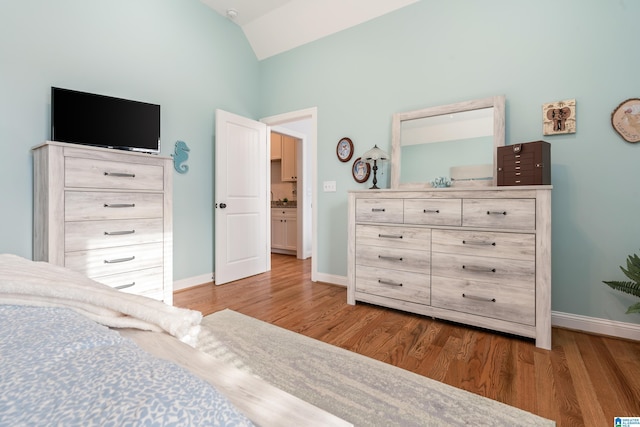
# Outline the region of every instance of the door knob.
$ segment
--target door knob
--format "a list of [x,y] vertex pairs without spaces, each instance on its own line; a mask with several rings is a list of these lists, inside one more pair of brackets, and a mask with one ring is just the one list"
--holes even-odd
[[227,207],[228,206],[224,203],[220,203],[220,205],[219,205],[221,209],[223,209]]

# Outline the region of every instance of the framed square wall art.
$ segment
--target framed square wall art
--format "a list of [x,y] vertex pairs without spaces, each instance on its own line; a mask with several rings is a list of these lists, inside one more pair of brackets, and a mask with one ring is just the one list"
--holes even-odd
[[544,104],[542,109],[543,117],[543,134],[545,135],[568,134],[576,132],[576,100],[574,99]]

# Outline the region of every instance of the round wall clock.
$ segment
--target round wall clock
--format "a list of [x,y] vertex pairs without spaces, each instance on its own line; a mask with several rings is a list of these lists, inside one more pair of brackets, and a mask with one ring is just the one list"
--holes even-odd
[[352,174],[355,181],[359,183],[365,183],[369,178],[371,170],[371,165],[367,162],[363,161],[361,156],[354,161],[352,168]]
[[353,155],[353,144],[350,138],[344,137],[338,142],[336,150],[337,155],[338,159],[342,162],[346,162],[350,160]]
[[640,141],[640,98],[632,98],[624,101],[614,110],[611,116],[611,122],[613,127],[620,136],[627,141],[634,143]]

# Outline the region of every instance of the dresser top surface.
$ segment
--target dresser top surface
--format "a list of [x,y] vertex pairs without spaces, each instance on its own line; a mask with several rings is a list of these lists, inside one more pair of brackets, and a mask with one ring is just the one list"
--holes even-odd
[[463,192],[500,191],[511,192],[527,190],[550,190],[554,187],[551,185],[530,185],[528,186],[461,186],[442,188],[435,188],[431,187],[417,188],[382,189],[375,189],[349,190],[349,193],[364,194],[385,194],[404,193],[427,192],[456,192],[465,191]]
[[33,151],[40,149],[47,146],[57,146],[65,148],[79,149],[83,150],[110,153],[121,154],[151,158],[156,158],[165,160],[169,159],[172,160],[171,157],[134,151],[122,150],[110,148],[79,144],[69,143],[54,141],[46,141],[43,143],[32,147]]

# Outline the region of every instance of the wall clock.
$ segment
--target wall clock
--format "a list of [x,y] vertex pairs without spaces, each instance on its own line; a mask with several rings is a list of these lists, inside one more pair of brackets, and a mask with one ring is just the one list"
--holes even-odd
[[353,149],[353,144],[350,138],[344,137],[338,142],[336,150],[337,155],[338,159],[342,162],[346,162],[350,160],[353,155],[354,147]]
[[369,178],[371,170],[371,165],[367,162],[363,161],[361,156],[354,161],[352,168],[352,173],[353,177],[356,182],[361,183],[366,182]]
[[640,98],[632,98],[624,101],[617,107],[613,110],[611,117],[611,122],[613,127],[620,136],[627,141],[634,143],[640,141]]

